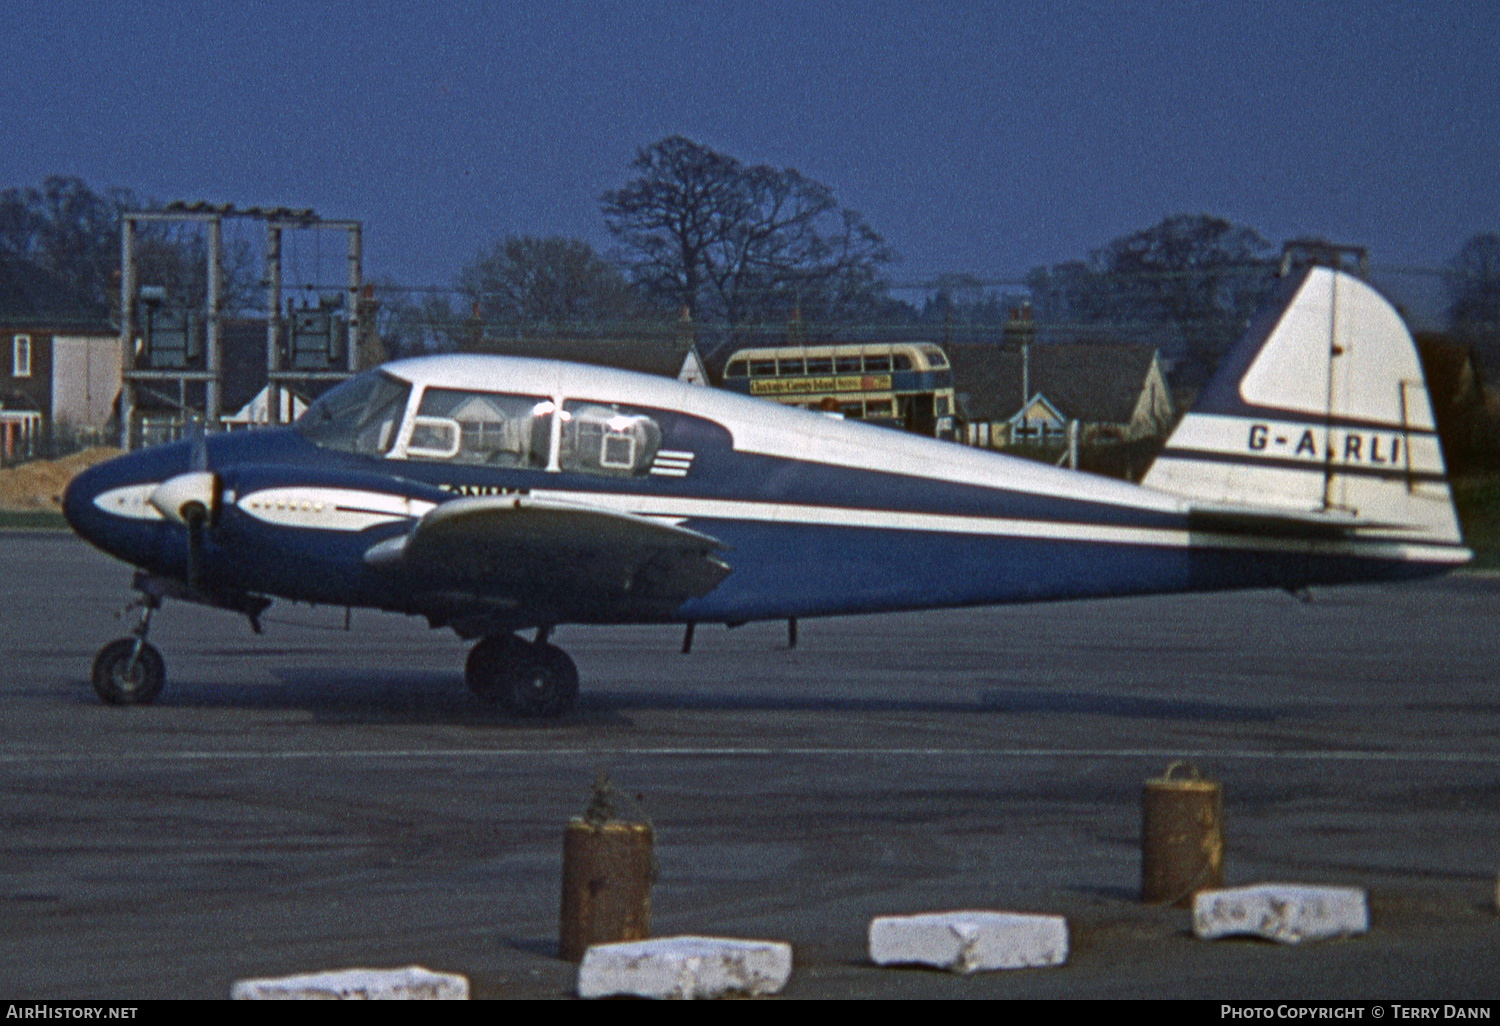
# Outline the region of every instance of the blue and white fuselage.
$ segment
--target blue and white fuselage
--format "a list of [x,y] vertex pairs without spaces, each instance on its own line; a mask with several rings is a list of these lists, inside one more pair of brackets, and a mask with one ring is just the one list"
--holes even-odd
[[[1360,281],[1319,268],[1288,284],[1288,294],[1231,357],[1225,374],[1181,425],[1143,487],[668,380],[583,365],[479,355],[432,356],[385,364],[325,395],[294,428],[210,437],[203,452],[184,442],[123,457],[79,475],[66,494],[67,519],[89,541],[201,600],[229,605],[259,596],[404,611],[477,637],[569,622],[727,622],[1100,596],[1391,579],[1440,572],[1467,560],[1449,497],[1436,432],[1408,335],[1392,340],[1387,305]],[[1334,306],[1364,311],[1347,319],[1358,337],[1303,339]],[[1273,385],[1282,361],[1297,380]]]

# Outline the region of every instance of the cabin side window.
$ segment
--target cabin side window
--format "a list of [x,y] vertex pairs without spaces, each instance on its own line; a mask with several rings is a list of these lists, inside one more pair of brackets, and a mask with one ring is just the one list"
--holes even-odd
[[487,466],[546,468],[548,458],[553,403],[545,397],[494,393],[430,387],[424,391],[404,451],[408,458]]
[[644,412],[615,404],[570,400],[563,407],[559,464],[561,470],[613,477],[635,477],[649,473],[655,456],[661,445],[662,431],[656,420]]

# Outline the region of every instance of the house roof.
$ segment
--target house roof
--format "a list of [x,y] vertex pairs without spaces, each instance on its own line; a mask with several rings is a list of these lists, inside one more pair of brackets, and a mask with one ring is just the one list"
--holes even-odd
[[1009,419],[1030,399],[1040,393],[1065,417],[1093,423],[1124,423],[1131,420],[1158,353],[1149,345],[1036,343],[1029,346],[1029,373],[1023,375],[1023,352],[1017,347],[992,344],[949,343],[945,348],[953,365],[955,392],[961,396],[961,412],[972,421],[1001,421]]
[[111,325],[107,305],[89,300],[54,273],[29,261],[10,255],[0,255],[0,324],[6,327],[72,331],[83,334],[106,335],[117,333],[117,328]]

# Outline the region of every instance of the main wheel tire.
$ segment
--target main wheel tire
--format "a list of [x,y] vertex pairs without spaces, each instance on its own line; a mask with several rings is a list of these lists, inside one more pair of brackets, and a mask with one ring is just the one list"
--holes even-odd
[[502,703],[511,715],[522,718],[547,718],[559,716],[573,707],[578,693],[578,676],[576,666],[566,653],[552,645],[529,643],[513,635],[492,635],[476,644],[467,659],[465,670],[467,684],[477,696]]
[[140,705],[152,703],[159,694],[165,682],[165,668],[164,661],[158,650],[148,643],[140,642],[140,651],[136,654],[137,638],[123,638],[105,645],[98,653],[92,667],[92,684],[99,698],[108,705]]
[[545,643],[530,646],[517,662],[510,677],[503,699],[508,710],[514,716],[526,718],[554,718],[570,710],[576,702],[579,681],[576,666],[569,656],[559,648]]
[[477,696],[491,700],[503,700],[506,687],[505,683],[509,669],[530,646],[512,633],[487,636],[475,644],[466,661],[465,668],[465,679],[468,686]]

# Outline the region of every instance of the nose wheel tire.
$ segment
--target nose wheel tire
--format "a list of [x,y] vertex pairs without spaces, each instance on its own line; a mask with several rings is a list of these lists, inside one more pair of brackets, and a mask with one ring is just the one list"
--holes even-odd
[[101,701],[111,705],[138,705],[151,703],[159,694],[165,682],[164,660],[157,649],[148,643],[132,638],[123,638],[105,645],[98,653],[92,667],[92,684]]
[[578,672],[571,658],[559,648],[546,643],[529,643],[513,635],[495,635],[480,641],[471,652],[466,663],[466,681],[475,694],[503,705],[511,715],[521,718],[554,718],[574,707],[578,691]]

